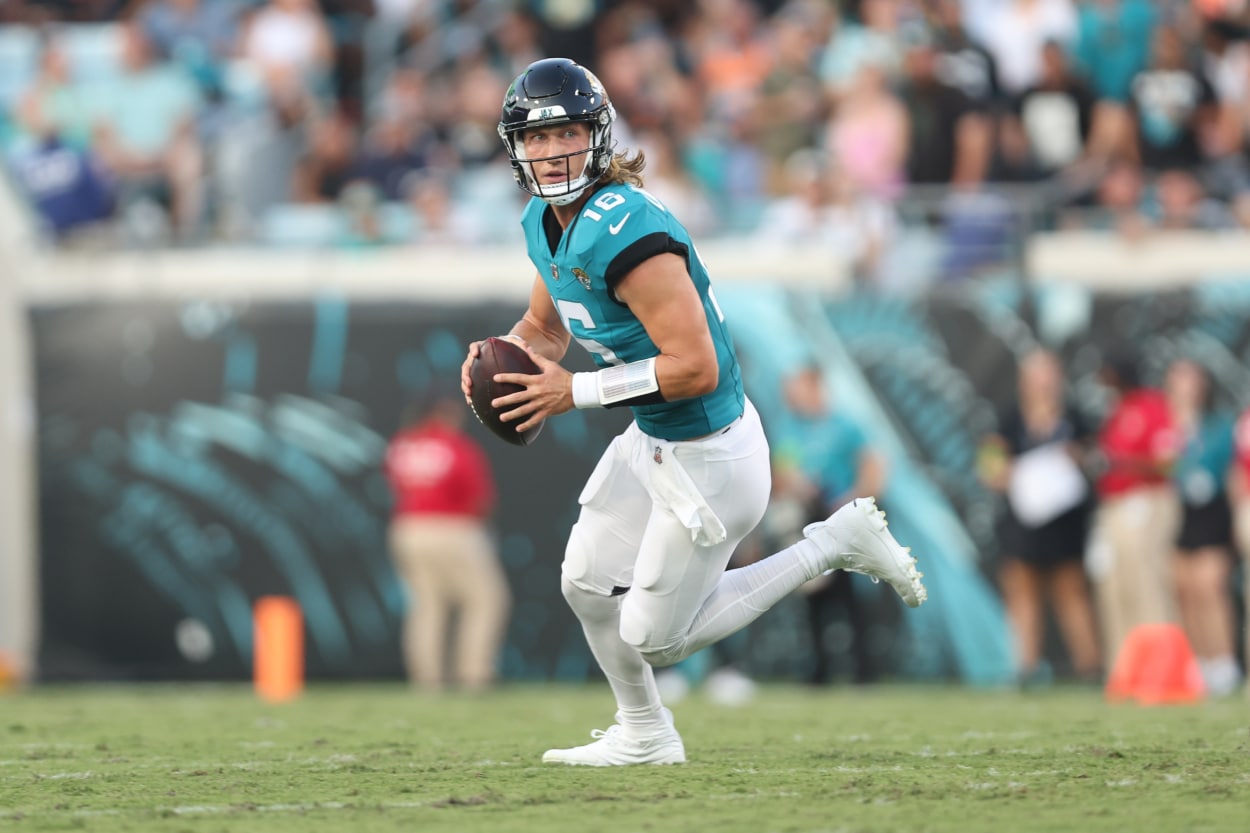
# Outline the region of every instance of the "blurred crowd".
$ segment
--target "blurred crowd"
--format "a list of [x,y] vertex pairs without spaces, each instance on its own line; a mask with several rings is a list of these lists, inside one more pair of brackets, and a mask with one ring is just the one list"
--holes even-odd
[[559,54],[583,62],[601,77],[619,112],[617,140],[648,154],[648,187],[699,235],[750,235],[767,244],[815,243],[835,249],[865,281],[888,271],[907,230],[938,230],[944,244],[937,277],[961,277],[1004,263],[1023,229],[1085,227],[1136,235],[1155,228],[1218,229],[1250,226],[1250,6],[1237,0],[573,0],[10,0],[0,5],[0,143],[13,176],[56,240],[104,239],[108,245],[196,245],[218,242],[344,246],[437,241],[468,243],[510,241],[519,193],[512,181],[495,128],[508,82],[534,59]]

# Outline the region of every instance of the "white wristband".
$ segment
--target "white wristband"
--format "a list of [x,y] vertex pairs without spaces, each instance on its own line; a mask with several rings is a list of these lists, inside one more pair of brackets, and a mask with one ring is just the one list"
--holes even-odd
[[599,402],[605,407],[650,394],[656,393],[660,390],[655,370],[656,358],[652,358],[606,368],[597,372],[599,391]]
[[519,344],[524,345],[525,341],[522,337],[516,334],[512,333],[509,333],[499,336],[499,338],[513,341]]
[[657,393],[660,389],[655,370],[656,358],[652,358],[606,368],[599,371],[574,373],[572,377],[572,397],[577,409],[610,407],[617,404],[629,404],[629,400]]
[[599,397],[598,372],[577,372],[572,375],[572,396],[575,408],[582,409],[603,407]]

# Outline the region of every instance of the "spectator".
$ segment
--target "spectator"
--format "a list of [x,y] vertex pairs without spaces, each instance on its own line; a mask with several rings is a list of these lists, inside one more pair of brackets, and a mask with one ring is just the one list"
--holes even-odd
[[1049,177],[1082,160],[1086,155],[1095,108],[1095,98],[1083,80],[1071,71],[1061,45],[1053,41],[1043,45],[1042,72],[1039,82],[1020,93],[1013,101],[1011,116],[1004,127],[1009,132],[1020,131],[1029,152],[1028,165],[1040,176]]
[[1076,677],[1089,681],[1098,679],[1102,664],[1096,625],[1082,562],[1092,501],[1090,491],[1080,467],[1092,437],[1083,419],[1066,399],[1063,370],[1056,355],[1038,348],[1020,360],[1017,403],[999,420],[999,431],[984,440],[978,457],[980,478],[989,488],[1007,495],[1005,516],[999,535],[1001,550],[1000,585],[1015,641],[1018,680],[1025,686],[1048,681],[1051,672],[1043,658],[1045,607],[1052,609]]
[[[411,682],[434,691],[455,683],[469,690],[482,690],[493,683],[510,604],[510,592],[485,523],[494,506],[496,491],[491,467],[481,447],[463,431],[465,404],[450,395],[437,398],[391,440],[386,455],[385,469],[396,501],[389,534],[394,561],[410,595],[403,637],[404,661]],[[451,672],[443,666],[452,616],[457,620]]]
[[994,57],[998,68],[999,80],[1005,93],[1015,95],[1038,83],[1041,77],[1043,45],[1052,40],[1066,45],[1072,42],[1076,34],[1077,24],[1075,12],[1071,0],[1002,0],[991,13],[984,30],[985,46]]
[[648,130],[637,135],[636,143],[645,152],[648,163],[647,191],[669,209],[670,213],[684,218],[684,224],[691,233],[708,233],[714,230],[718,221],[716,208],[696,185],[682,163],[678,146],[673,136],[666,131]]
[[1078,10],[1077,35],[1073,50],[1077,66],[1089,83],[1096,99],[1123,104],[1128,99],[1132,80],[1147,64],[1151,39],[1157,17],[1154,5],[1150,0],[1089,0],[1081,3]]
[[1204,23],[1201,38],[1202,74],[1210,80],[1217,102],[1217,114],[1211,138],[1212,156],[1221,157],[1237,154],[1246,143],[1247,119],[1250,114],[1246,107],[1250,99],[1250,44],[1245,40],[1250,33],[1244,28],[1225,20],[1209,20]]
[[376,13],[375,0],[318,0],[319,7],[324,16],[331,39],[332,58],[330,94],[353,120],[360,120],[364,114],[364,88],[368,24]]
[[755,96],[772,69],[773,52],[764,36],[765,30],[760,24],[758,11],[752,0],[725,0],[721,3],[706,4],[704,18],[705,30],[695,57],[695,72],[704,89],[708,110],[714,114],[728,116],[744,112],[752,106]]
[[238,4],[219,0],[155,0],[143,5],[137,14],[137,20],[151,42],[155,55],[161,60],[178,62],[197,80],[205,97],[220,92],[223,83],[222,74],[233,53],[238,34]]
[[1226,485],[1233,460],[1233,418],[1213,408],[1213,389],[1208,371],[1192,360],[1178,359],[1169,366],[1164,386],[1182,449],[1172,475],[1182,505],[1180,529],[1175,541],[1172,570],[1180,616],[1198,660],[1208,692],[1216,696],[1230,695],[1242,682],[1235,651],[1236,626],[1229,582],[1234,564],[1232,517]]
[[475,212],[468,206],[454,202],[452,188],[448,178],[430,170],[414,177],[411,182],[408,197],[415,223],[414,240],[420,244],[460,245],[479,243],[488,237],[489,231],[484,222],[480,212]]
[[382,116],[364,136],[364,148],[351,168],[356,176],[373,184],[384,201],[401,201],[407,198],[417,175],[430,166],[429,149],[434,146],[433,134],[417,134],[420,124],[412,120]]
[[1207,195],[1197,177],[1190,170],[1172,169],[1158,173],[1143,205],[1143,213],[1155,228],[1162,230],[1224,230],[1234,227],[1235,221],[1225,204]]
[[964,23],[966,13],[962,0],[926,0],[927,18],[935,36],[938,54],[936,74],[943,83],[958,89],[977,107],[992,110],[997,107],[1001,93],[996,62],[991,53],[966,30]]
[[74,83],[63,44],[58,35],[48,34],[42,41],[38,70],[29,87],[19,95],[15,108],[15,122],[28,139],[45,141],[52,136],[63,146],[83,151],[89,150],[91,143],[91,122],[88,100],[82,85]]
[[[659,63],[643,60],[648,49],[639,43],[626,43],[606,49],[601,63],[600,74],[603,84],[613,90],[613,99],[620,119],[627,125],[627,132],[638,134],[649,131],[670,129],[670,107],[663,92],[676,86],[669,81],[672,68]],[[702,128],[705,116],[701,97],[691,95],[691,103],[696,109],[689,117],[692,124],[686,125],[694,129]]]
[[307,150],[295,167],[291,191],[292,200],[299,203],[327,203],[336,201],[345,187],[358,177],[357,162],[357,135],[353,124],[341,113],[333,112],[316,121],[312,126],[312,134]]
[[825,159],[813,149],[795,153],[787,164],[788,193],[770,201],[764,209],[752,237],[762,247],[788,249],[813,245],[827,249],[837,262],[846,264],[853,278],[866,283],[875,282],[884,251],[895,231],[895,219],[889,204],[873,196],[858,194],[841,170],[825,168]]
[[749,113],[741,113],[724,122],[708,122],[697,136],[691,138],[688,158],[692,159],[692,173],[720,209],[722,231],[737,233],[749,232],[757,226],[767,201],[766,187],[767,169],[766,161],[758,145],[754,131],[755,126]]
[[1093,206],[1065,214],[1064,226],[1117,232],[1130,239],[1140,239],[1149,227],[1149,222],[1143,212],[1145,185],[1140,163],[1127,159],[1120,159],[1111,163],[1097,185]]
[[[780,500],[791,500],[802,512],[798,527],[824,517],[856,498],[882,493],[886,480],[884,458],[869,446],[861,427],[832,404],[821,367],[809,364],[787,378],[783,387],[787,416],[776,437],[774,488]],[[839,609],[847,615],[852,634],[853,674],[856,683],[871,682],[874,672],[865,641],[867,614],[863,587],[846,574],[835,573],[817,577],[800,588],[806,605],[809,630],[813,643],[814,659],[809,681],[821,685],[831,682],[833,675],[829,633]]]
[[104,221],[112,217],[115,203],[112,184],[100,169],[96,160],[85,151],[64,145],[54,134],[48,134],[35,145],[18,153],[13,164],[16,182],[36,209],[53,239],[62,241],[81,236],[79,232],[96,228]]
[[909,153],[909,136],[912,128],[904,105],[889,88],[883,67],[865,60],[844,89],[828,125],[824,143],[831,162],[843,175],[852,191],[884,199],[896,199],[902,190]]
[[533,13],[523,7],[516,6],[500,10],[498,22],[492,32],[499,55],[497,65],[500,72],[507,77],[514,77],[532,62],[543,57],[539,43],[538,25]]
[[247,67],[262,83],[272,98],[286,99],[305,89],[313,91],[320,96],[329,94],[333,67],[334,43],[327,22],[314,0],[269,0],[252,13],[241,34],[237,51]]
[[898,224],[893,203],[870,193],[862,193],[854,187],[842,169],[834,168],[826,174],[829,204],[827,210],[827,238],[833,249],[849,261],[852,279],[861,287],[879,287],[890,277],[886,272],[890,261],[889,250],[898,234]]
[[124,25],[123,36],[122,69],[117,76],[97,80],[84,90],[94,114],[93,146],[106,170],[117,180],[122,206],[134,204],[143,199],[167,206],[176,234],[183,240],[199,235],[204,214],[203,151],[194,126],[201,100],[195,81],[181,65],[156,62],[143,28],[133,22]]
[[960,90],[942,82],[936,75],[937,55],[931,32],[916,25],[907,29],[902,100],[907,110],[909,127],[907,174],[909,182],[916,184],[966,184],[983,182],[988,167],[989,157],[990,124],[986,115],[977,109]]
[[563,55],[582,65],[593,65],[596,56],[594,47],[595,41],[594,34],[596,18],[601,9],[609,4],[604,0],[584,0],[580,2],[562,3],[543,2],[543,0],[524,0],[525,6],[534,12],[539,24],[543,55]]
[[1088,164],[1068,171],[1071,186],[1081,199],[1098,188],[1098,182],[1108,167],[1124,157],[1135,157],[1133,133],[1135,129],[1128,105],[1134,77],[1147,66],[1157,13],[1154,5],[1147,0],[1090,0],[1079,5],[1078,34],[1073,49],[1073,69],[1095,99],[1083,137]]
[[1129,96],[1131,110],[1136,126],[1137,154],[1145,168],[1157,171],[1179,168],[1194,171],[1206,161],[1203,144],[1214,123],[1217,113],[1214,89],[1202,71],[1190,65],[1181,33],[1175,27],[1163,26],[1157,29],[1153,41],[1150,64],[1133,78]]
[[865,62],[880,66],[891,79],[897,76],[903,61],[899,25],[899,0],[853,0],[848,5],[853,9],[852,14],[840,22],[825,48],[819,69],[821,76],[833,96],[838,98]]
[[509,83],[482,57],[459,69],[446,92],[456,104],[454,111],[446,115],[450,120],[449,144],[457,151],[460,164],[466,167],[484,166],[502,156],[503,148],[497,133],[499,106]]
[[769,165],[769,193],[776,194],[785,187],[783,170],[787,159],[796,152],[817,145],[819,125],[825,118],[827,110],[822,81],[812,65],[817,49],[810,15],[802,8],[781,11],[772,21],[772,61],[770,70],[762,80],[753,101],[760,145]]
[[114,213],[116,198],[114,185],[90,146],[90,125],[83,88],[72,81],[63,47],[55,36],[46,36],[43,42],[38,72],[33,82],[20,96],[15,108],[15,121],[22,135],[11,160],[16,182],[44,223],[51,239],[60,242],[82,237],[81,232],[97,228]]
[[1098,436],[1102,470],[1095,485],[1099,503],[1086,556],[1086,567],[1096,587],[1096,602],[1103,634],[1103,655],[1112,663],[1130,630],[1138,625],[1175,621],[1175,604],[1167,566],[1177,526],[1177,499],[1167,475],[1176,458],[1176,436],[1169,405],[1161,391],[1141,385],[1134,361],[1117,355],[1105,363],[1100,376],[1111,397],[1111,407]]

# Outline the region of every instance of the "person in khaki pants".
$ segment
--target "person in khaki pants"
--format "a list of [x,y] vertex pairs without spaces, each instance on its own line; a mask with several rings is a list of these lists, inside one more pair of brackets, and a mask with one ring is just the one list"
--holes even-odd
[[1179,504],[1168,474],[1177,454],[1177,439],[1168,403],[1161,391],[1140,385],[1134,364],[1123,358],[1114,358],[1103,368],[1102,379],[1116,398],[1097,440],[1103,467],[1095,485],[1099,503],[1086,554],[1086,566],[1095,587],[1105,657],[1112,666],[1129,632],[1137,625],[1177,621],[1177,615],[1169,561],[1178,522]]
[[[386,472],[395,500],[389,533],[392,557],[410,595],[403,635],[404,662],[410,680],[420,687],[437,690],[452,685],[476,691],[492,685],[512,598],[486,522],[495,504],[496,488],[489,462],[481,447],[463,431],[466,408],[456,397],[437,398],[390,441],[386,456]],[[447,669],[447,645],[453,645],[451,669]],[[454,614],[458,625],[453,639],[449,629]]]

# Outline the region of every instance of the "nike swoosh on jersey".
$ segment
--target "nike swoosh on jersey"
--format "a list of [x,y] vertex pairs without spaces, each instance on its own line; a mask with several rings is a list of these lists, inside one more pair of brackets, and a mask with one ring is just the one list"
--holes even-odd
[[608,228],[609,232],[613,235],[616,236],[632,214],[632,212],[628,212],[617,224],[610,224]]

